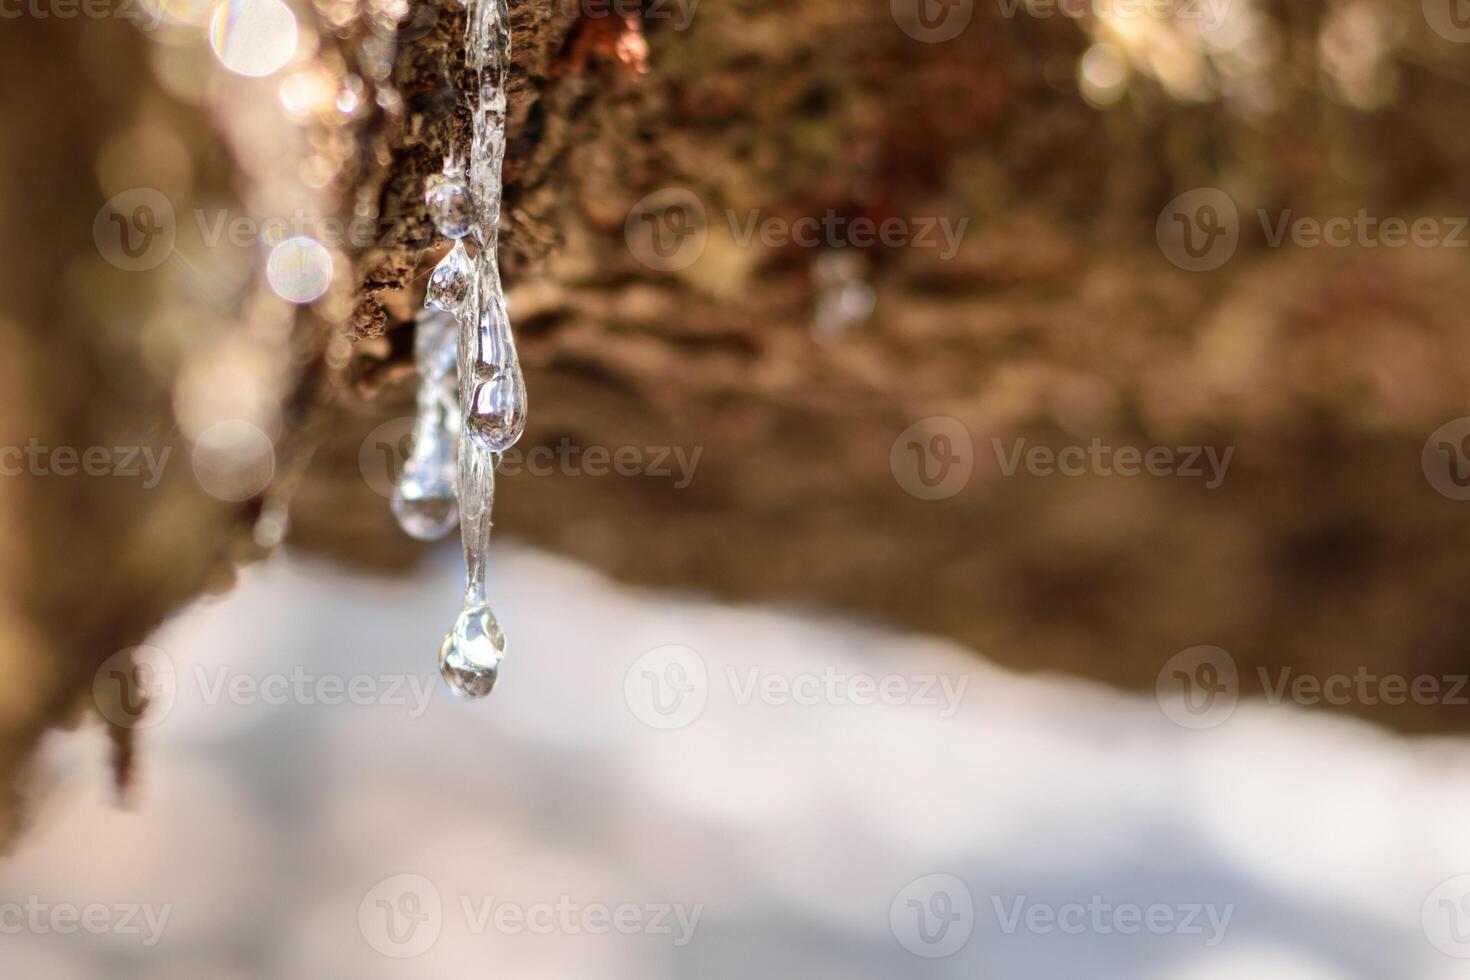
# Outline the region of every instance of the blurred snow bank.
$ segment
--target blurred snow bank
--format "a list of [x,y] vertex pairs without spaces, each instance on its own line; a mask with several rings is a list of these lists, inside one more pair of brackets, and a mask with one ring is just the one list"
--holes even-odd
[[1351,721],[1247,704],[1215,730],[1176,727],[1153,702],[1061,678],[1018,678],[957,647],[828,616],[729,606],[626,589],[559,558],[500,547],[491,593],[511,645],[498,688],[484,703],[459,703],[437,682],[436,645],[457,611],[462,570],[452,547],[408,580],[374,579],[311,560],[285,558],[248,570],[235,594],[191,608],[153,638],[173,676],[144,733],[139,798],[129,812],[111,803],[99,731],[57,737],[48,747],[49,794],[33,832],[0,872],[0,963],[5,977],[224,980],[239,978],[751,978],[1128,978],[1132,980],[1322,980],[1470,977],[1470,919],[1452,877],[1470,871],[1470,768],[1459,743],[1401,741]]

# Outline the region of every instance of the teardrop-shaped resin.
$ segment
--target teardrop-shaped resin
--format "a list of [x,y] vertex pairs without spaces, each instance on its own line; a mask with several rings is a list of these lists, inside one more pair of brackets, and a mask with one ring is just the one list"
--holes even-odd
[[505,651],[504,636],[488,604],[475,603],[465,606],[440,648],[440,672],[455,694],[475,700],[488,695],[495,685],[501,660]]
[[469,299],[474,272],[474,267],[462,241],[456,241],[453,247],[436,266],[430,276],[427,287],[425,305],[432,309],[459,316]]
[[522,435],[526,422],[525,388],[518,369],[512,374],[504,375],[479,383],[473,392],[470,411],[466,421],[471,438],[488,451],[502,453],[512,448]]
[[458,239],[465,237],[472,230],[475,217],[475,211],[470,190],[462,180],[454,177],[447,177],[431,181],[426,190],[425,198],[427,210],[438,231],[447,238]]
[[426,308],[420,312],[415,321],[415,361],[422,383],[449,377],[455,372],[457,361],[457,341],[458,325],[453,315],[445,312]]
[[452,531],[459,523],[458,504],[452,480],[447,481],[431,475],[423,479],[411,474],[406,466],[403,477],[395,489],[391,502],[392,510],[401,529],[415,539],[425,541],[439,540]]

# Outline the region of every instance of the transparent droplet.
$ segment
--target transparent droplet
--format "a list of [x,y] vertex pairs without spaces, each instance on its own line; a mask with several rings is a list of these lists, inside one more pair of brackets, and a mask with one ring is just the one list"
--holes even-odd
[[415,360],[422,379],[445,377],[455,371],[457,358],[457,335],[458,324],[452,315],[441,311],[425,309],[416,319],[415,334]]
[[453,178],[442,178],[429,184],[426,190],[426,205],[429,214],[439,232],[447,238],[458,239],[465,237],[472,230],[474,217],[473,200],[469,189],[463,181]]
[[[424,541],[440,540],[455,528],[459,519],[457,498],[452,478],[444,479],[430,467],[423,473],[411,472],[406,465],[403,476],[395,489],[391,504],[394,515],[401,529],[411,537]],[[448,471],[453,472],[452,463]]]
[[513,447],[523,433],[526,422],[526,400],[524,383],[517,363],[514,370],[477,384],[473,393],[467,423],[470,434],[480,445],[491,452],[502,453]]
[[435,541],[450,532],[460,519],[456,481],[458,477],[457,448],[460,415],[455,360],[458,343],[452,316],[426,311],[416,319],[415,358],[421,377],[411,449],[392,498],[392,509],[401,528],[414,539]]
[[469,297],[473,274],[473,265],[466,251],[462,241],[456,241],[449,253],[444,256],[430,275],[426,296],[426,305],[432,309],[456,315],[462,311]]
[[505,653],[505,638],[489,606],[483,603],[469,603],[463,610],[440,648],[440,672],[454,692],[463,697],[475,699],[489,694],[497,679],[499,665]]

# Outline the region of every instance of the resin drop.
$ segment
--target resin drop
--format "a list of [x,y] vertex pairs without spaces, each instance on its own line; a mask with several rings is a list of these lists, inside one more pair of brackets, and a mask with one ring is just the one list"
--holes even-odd
[[473,230],[475,211],[470,190],[460,179],[446,178],[430,184],[426,191],[426,208],[439,233],[450,239],[461,239]]
[[471,437],[487,450],[500,453],[511,449],[523,433],[526,421],[524,386],[517,371],[515,377],[503,376],[477,384],[473,394],[468,424]]
[[427,541],[438,540],[454,529],[459,518],[456,488],[456,453],[457,407],[453,390],[432,392],[430,398],[421,397],[411,451],[392,499],[392,509],[401,528],[413,538]]
[[498,453],[507,451],[519,440],[525,428],[527,413],[527,400],[524,380],[509,323],[505,301],[493,259],[482,252],[478,270],[478,299],[481,312],[478,331],[475,372],[469,392],[469,404],[464,421],[470,438],[487,450]]
[[458,240],[433,270],[429,279],[426,295],[426,305],[431,309],[457,315],[464,309],[469,299],[474,271],[474,267],[462,242]]
[[441,646],[440,657],[440,672],[455,694],[468,698],[480,698],[490,693],[497,679],[499,665],[505,653],[505,639],[496,619],[486,603],[478,603],[465,607]]
[[411,448],[392,498],[392,510],[402,530],[418,540],[436,540],[448,534],[459,520],[457,493],[457,462],[460,427],[459,387],[455,371],[458,342],[453,318],[425,310],[416,321],[415,359],[421,378]]

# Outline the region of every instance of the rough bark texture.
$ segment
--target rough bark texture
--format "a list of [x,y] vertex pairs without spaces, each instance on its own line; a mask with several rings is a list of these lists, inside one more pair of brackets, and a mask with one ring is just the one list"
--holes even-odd
[[[501,478],[496,531],[571,553],[626,579],[753,599],[819,603],[958,638],[1005,665],[1065,670],[1145,689],[1175,650],[1213,642],[1235,655],[1247,690],[1260,686],[1255,669],[1462,674],[1469,635],[1463,600],[1468,505],[1435,492],[1420,467],[1420,449],[1436,426],[1465,413],[1470,366],[1463,248],[1267,248],[1253,213],[1463,215],[1470,161],[1465,53],[1404,12],[1368,70],[1390,100],[1372,108],[1323,63],[1332,10],[1309,3],[1271,16],[1270,112],[1244,113],[1228,98],[1183,102],[1141,72],[1121,105],[1099,111],[1077,93],[1077,63],[1097,25],[979,4],[957,39],[923,44],[899,29],[888,6],[807,0],[778,4],[704,2],[694,9],[646,5],[642,17],[615,17],[599,5],[512,3],[515,49],[506,176],[505,267],[533,405],[523,448],[578,446],[578,464]],[[96,163],[125,121],[148,113],[180,137],[200,188],[229,188],[239,178],[203,111],[173,106],[147,70],[150,42],[122,23],[31,22],[0,63],[13,138],[2,142],[6,444],[110,445],[148,426],[168,432],[176,364],[149,359],[139,326],[159,306],[153,279],[111,275],[88,236],[102,199]],[[422,212],[421,187],[462,118],[458,7],[415,20],[393,70],[403,112],[372,112],[352,124],[362,159],[342,176],[342,210],[367,199],[387,233],[353,258],[355,296],[294,326],[296,371],[282,395],[281,472],[318,433],[323,439],[291,509],[295,544],[393,570],[420,553],[393,529],[383,493],[411,409],[410,320],[436,247]],[[0,775],[13,782],[42,730],[88,699],[97,667],[258,549],[250,533],[270,494],[229,506],[198,492],[181,460],[154,491],[98,480],[1,480],[0,665],[13,680],[0,702]],[[848,219],[970,219],[954,257],[922,247],[861,249],[876,304],[871,318],[825,340],[811,329],[832,249],[740,242],[750,214],[787,221],[831,212]],[[1220,488],[1186,477],[1004,475],[994,445],[1086,446],[1095,436],[1108,445],[1235,448]],[[1241,249],[1209,274],[1176,269],[1154,239],[1164,203],[1196,186],[1225,187],[1241,207]],[[968,430],[975,472],[956,495],[930,502],[909,494],[893,445],[912,423],[946,415]],[[673,187],[693,195],[704,211],[704,252],[686,267],[661,272],[640,236],[639,201]],[[700,451],[693,477],[588,475],[590,448]],[[1404,729],[1458,729],[1463,708],[1348,705]],[[308,23],[340,61],[354,62],[343,32]]]

